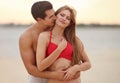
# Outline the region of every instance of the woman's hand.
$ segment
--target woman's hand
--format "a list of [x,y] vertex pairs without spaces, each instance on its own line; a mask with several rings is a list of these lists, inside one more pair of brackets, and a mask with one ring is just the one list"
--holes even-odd
[[58,45],[59,50],[61,50],[61,51],[65,49],[67,45],[67,41],[64,39],[62,39],[60,43]]
[[71,67],[66,70],[66,73],[64,77],[64,80],[69,80],[74,78],[74,77],[78,72],[77,66],[79,65],[75,65]]

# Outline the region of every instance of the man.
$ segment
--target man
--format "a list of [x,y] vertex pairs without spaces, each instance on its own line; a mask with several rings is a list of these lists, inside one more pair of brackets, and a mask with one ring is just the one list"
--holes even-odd
[[[52,4],[50,2],[46,1],[39,1],[37,2],[32,5],[31,12],[33,17],[36,21],[36,23],[31,26],[24,32],[23,33],[20,37],[19,42],[20,53],[24,64],[27,71],[30,74],[29,79],[30,77],[29,82],[30,83],[47,83],[47,80],[47,79],[52,78],[51,79],[63,80],[65,73],[64,71],[56,71],[52,72],[48,71],[40,72],[37,67],[36,64],[36,55],[37,41],[40,33],[47,30],[50,30],[50,26],[51,28],[54,24],[56,18],[54,13],[55,13],[52,7]],[[73,79],[78,78],[80,74],[78,72],[78,75],[77,75],[70,79]],[[65,46],[61,44],[60,46],[64,48]],[[51,58],[52,56],[48,57],[46,58]],[[46,79],[42,79],[44,78],[48,78]]]
[[30,75],[29,83],[47,83],[47,80],[45,79],[41,79],[44,78],[48,78],[62,80],[64,76],[64,72],[60,71],[49,72],[49,71],[40,72],[37,68],[36,63],[36,54],[37,42],[39,34],[44,31],[50,29],[54,24],[54,22],[56,18],[54,14],[55,13],[52,7],[52,4],[50,2],[46,1],[41,1],[34,3],[31,9],[31,12],[33,17],[36,21],[36,23],[29,27],[26,31],[21,34],[19,41],[19,43],[20,53],[24,64],[27,71]]

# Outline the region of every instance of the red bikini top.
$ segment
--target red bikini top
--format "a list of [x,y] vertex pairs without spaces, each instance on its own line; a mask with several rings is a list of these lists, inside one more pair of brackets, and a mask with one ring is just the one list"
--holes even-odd
[[[73,50],[73,49],[72,45],[68,42],[67,41],[67,46],[66,47],[61,53],[57,59],[62,58],[69,59],[67,60],[72,60]],[[50,32],[50,39],[46,53],[46,57],[50,55],[58,46],[59,45],[54,44],[56,43],[51,42],[52,34],[52,32]]]

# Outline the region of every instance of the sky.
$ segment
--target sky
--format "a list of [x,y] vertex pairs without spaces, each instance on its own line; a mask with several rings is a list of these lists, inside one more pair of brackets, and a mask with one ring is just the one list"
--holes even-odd
[[[46,0],[49,1],[53,4],[54,9],[56,10],[60,7],[66,5],[72,6],[77,12],[77,14],[76,19],[77,23],[85,23],[87,24],[92,23],[109,24],[120,24],[120,0]],[[32,16],[31,13],[31,8],[32,4],[36,2],[37,1],[42,1],[40,0],[0,0],[0,23],[10,23],[23,24],[27,24],[35,22],[35,21]]]

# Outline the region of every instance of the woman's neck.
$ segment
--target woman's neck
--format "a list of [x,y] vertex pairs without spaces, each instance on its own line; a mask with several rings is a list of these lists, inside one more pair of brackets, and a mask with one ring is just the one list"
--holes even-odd
[[57,37],[63,37],[64,32],[64,28],[56,26],[55,25],[52,31],[52,34]]

